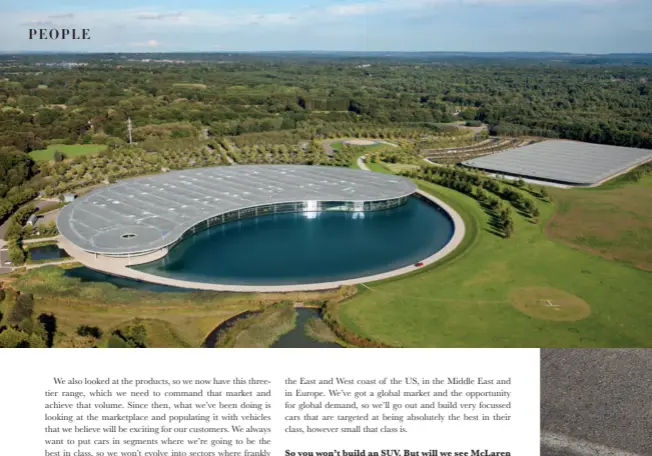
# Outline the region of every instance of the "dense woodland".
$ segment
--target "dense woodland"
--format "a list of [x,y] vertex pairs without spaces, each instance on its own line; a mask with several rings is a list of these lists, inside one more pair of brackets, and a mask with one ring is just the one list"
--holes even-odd
[[[459,121],[488,124],[490,132],[497,135],[554,137],[652,149],[652,66],[631,56],[604,60],[564,61],[558,56],[533,56],[519,59],[496,56],[482,59],[404,55],[384,58],[378,55],[355,56],[201,55],[152,55],[0,56],[0,220],[39,192],[51,195],[113,179],[163,170],[232,163],[292,163],[348,165],[350,152],[329,158],[318,144],[319,139],[345,137],[405,138],[413,143],[396,153],[417,155],[429,138],[454,137],[460,133],[450,122]],[[96,155],[68,157],[58,152],[51,161],[35,162],[29,153],[52,144],[102,144],[108,149]],[[132,119],[134,146],[127,146],[127,117]],[[70,61],[83,62],[82,66],[66,65]]]

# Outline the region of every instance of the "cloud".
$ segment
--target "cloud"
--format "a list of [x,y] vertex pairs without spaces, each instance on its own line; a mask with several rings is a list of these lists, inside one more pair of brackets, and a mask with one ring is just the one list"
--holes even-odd
[[178,19],[182,18],[182,13],[178,12],[179,13],[145,13],[137,15],[137,19],[144,20],[153,20],[174,19]]
[[[37,15],[32,11],[9,11],[0,21],[0,42],[19,42],[24,39],[24,28],[19,26],[44,27],[54,26],[53,22],[73,22],[79,27],[92,28],[94,41],[74,44],[91,46],[100,46],[109,41],[116,47],[149,49],[159,51],[171,49],[174,45],[166,40],[162,42],[150,38],[173,36],[181,41],[183,46],[204,48],[214,39],[223,44],[224,48],[249,49],[275,47],[293,48],[367,46],[367,39],[361,36],[371,36],[373,32],[361,32],[356,24],[362,18],[371,20],[391,18],[397,26],[373,38],[376,47],[419,47],[411,44],[413,39],[410,27],[414,26],[414,18],[420,18],[422,23],[434,20],[450,8],[463,7],[472,12],[474,4],[489,9],[495,9],[496,13],[486,12],[495,19],[518,5],[556,12],[555,18],[568,10],[571,18],[579,19],[578,7],[587,7],[609,17],[621,9],[628,19],[635,19],[644,24],[651,15],[635,13],[649,7],[651,0],[339,0],[285,8],[278,3],[267,2],[265,9],[241,5],[226,9],[212,7],[184,7],[183,12],[162,7],[158,9],[144,7],[122,8],[110,6],[100,9],[80,9],[73,14],[54,9],[42,11]],[[489,21],[489,25],[472,32],[484,38],[496,21]],[[517,13],[535,18],[536,12],[525,10]],[[523,33],[527,35],[531,20],[523,22]],[[463,11],[458,11],[459,23],[464,24],[466,20]],[[391,40],[384,38],[391,31],[397,31],[396,37]],[[548,26],[549,16],[544,14],[541,19],[543,25]],[[625,4],[641,6],[633,9],[618,7]],[[513,33],[514,24],[510,24],[505,34]],[[552,35],[557,32],[541,32],[542,36]]]
[[379,2],[375,3],[362,3],[344,4],[334,5],[327,8],[325,12],[340,16],[357,15],[370,14],[381,10],[389,4],[386,2]]
[[162,10],[154,11],[136,7],[127,9],[80,10],[74,14],[70,13],[65,14],[54,11],[38,18],[26,12],[15,12],[13,22],[23,25],[48,26],[54,25],[50,20],[41,20],[45,17],[52,19],[74,18],[76,22],[88,28],[114,28],[118,25],[125,25],[130,29],[141,29],[143,20],[157,27],[186,28],[190,31],[200,28],[228,32],[245,30],[253,24],[268,28],[287,26],[301,26],[307,24],[331,24],[348,18],[386,14],[396,15],[403,14],[421,14],[425,11],[437,12],[439,8],[458,5],[482,5],[499,7],[513,5],[545,6],[572,5],[589,5],[596,7],[601,5],[646,2],[650,0],[367,0],[350,0],[352,1],[320,6],[308,6],[286,11],[282,10],[260,11],[236,8],[225,10],[201,9],[190,9],[183,12]]
[[547,6],[551,4],[580,4],[598,5],[603,4],[630,3],[638,1],[636,0],[369,0],[371,1],[335,5],[326,8],[326,11],[338,15],[355,15],[414,9],[450,5],[472,5],[519,6]]
[[68,14],[61,14],[49,15],[48,18],[51,19],[70,19],[74,18],[74,14],[70,13],[66,13]]
[[51,21],[33,20],[25,22],[24,22],[19,25],[26,26],[52,26],[55,24]]
[[147,40],[149,41],[141,42],[136,42],[130,43],[130,46],[137,47],[158,47],[164,44],[156,40]]

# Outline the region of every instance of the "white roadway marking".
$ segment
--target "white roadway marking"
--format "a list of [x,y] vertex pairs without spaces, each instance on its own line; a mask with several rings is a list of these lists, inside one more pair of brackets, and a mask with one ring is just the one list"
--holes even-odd
[[545,448],[561,451],[566,451],[577,456],[643,456],[643,455],[622,450],[608,447],[598,444],[560,434],[544,431],[541,433],[541,443]]

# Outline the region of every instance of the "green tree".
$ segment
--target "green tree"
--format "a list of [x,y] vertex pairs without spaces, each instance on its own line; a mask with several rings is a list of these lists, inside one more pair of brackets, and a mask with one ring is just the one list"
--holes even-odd
[[19,329],[9,327],[0,332],[0,348],[46,348],[46,341],[38,334],[34,333],[30,334]]
[[79,336],[86,337],[92,337],[99,340],[102,336],[102,332],[100,328],[96,326],[81,325],[77,328],[76,332]]
[[513,222],[510,218],[505,224],[503,227],[503,231],[505,238],[511,238],[514,232],[514,226]]
[[10,312],[8,322],[13,325],[17,325],[26,320],[31,320],[33,314],[34,308],[34,296],[30,293],[24,293],[18,295],[15,302],[13,307]]
[[544,186],[541,186],[540,189],[539,194],[543,199],[547,199],[549,195],[548,196],[548,192]]
[[9,259],[14,266],[19,266],[25,263],[26,257],[25,251],[23,249],[18,240],[14,239],[9,241],[8,246],[8,255]]

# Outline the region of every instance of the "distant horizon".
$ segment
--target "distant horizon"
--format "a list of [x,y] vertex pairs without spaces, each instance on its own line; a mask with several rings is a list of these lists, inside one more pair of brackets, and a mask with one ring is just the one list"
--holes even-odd
[[496,51],[419,51],[399,50],[389,51],[383,50],[375,51],[353,50],[293,49],[280,49],[276,50],[171,50],[113,51],[62,50],[0,50],[0,54],[29,54],[33,55],[82,54],[150,54],[154,55],[159,54],[264,54],[314,53],[353,54],[359,55],[370,54],[446,54],[453,55],[486,54],[511,54],[534,55],[544,54],[549,55],[583,56],[644,55],[652,55],[652,51],[648,52],[611,52],[605,53],[558,51],[520,51],[516,50]]

